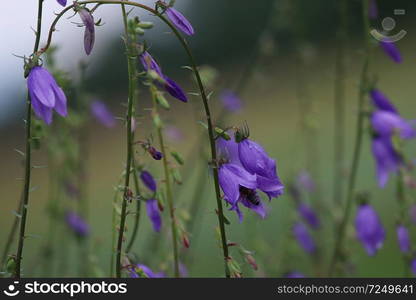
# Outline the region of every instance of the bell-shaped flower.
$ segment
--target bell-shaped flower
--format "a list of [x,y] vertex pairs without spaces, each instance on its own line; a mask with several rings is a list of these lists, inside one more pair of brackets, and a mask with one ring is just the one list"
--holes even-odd
[[158,206],[157,200],[155,199],[150,199],[146,201],[146,206],[147,214],[152,224],[154,231],[159,232],[160,232],[162,221]]
[[89,55],[91,52],[93,48],[95,41],[95,26],[94,19],[90,11],[85,8],[78,9],[78,13],[85,27],[84,36],[84,48],[87,55]]
[[113,115],[105,104],[101,101],[96,100],[92,102],[90,106],[90,110],[92,114],[99,123],[108,128],[112,128],[116,125],[116,121]]
[[370,96],[372,100],[374,106],[378,109],[384,111],[388,111],[392,113],[396,113],[397,114],[398,112],[396,108],[388,98],[388,97],[379,90],[377,89],[372,89],[370,92]]
[[400,64],[398,63],[402,63],[402,57],[400,52],[398,48],[394,42],[387,38],[379,42],[381,48],[385,53],[386,55],[390,57],[393,62]]
[[387,111],[383,111],[379,110],[374,112],[371,117],[371,121],[372,127],[377,134],[384,137],[390,137],[397,132],[402,139],[408,139],[412,138],[416,136],[416,132],[412,126],[412,124],[402,118],[398,114]]
[[359,205],[355,221],[355,226],[357,237],[360,241],[367,252],[369,256],[374,256],[377,252],[383,245],[385,238],[385,230],[383,226],[380,221],[379,217],[377,213],[373,208],[373,207],[367,204]]
[[408,253],[410,250],[411,245],[410,242],[410,238],[408,229],[404,226],[403,225],[399,225],[396,229],[397,237],[398,244],[401,251],[401,252],[406,253]]
[[72,231],[77,235],[81,237],[84,237],[88,235],[90,231],[90,227],[80,215],[73,211],[70,211],[66,213],[66,217],[65,219],[67,224]]
[[384,187],[387,183],[389,178],[389,174],[392,173],[397,172],[400,167],[402,163],[402,159],[398,153],[395,150],[390,139],[390,138],[383,137],[379,136],[372,139],[372,150],[373,156],[375,160],[376,166],[376,175],[380,187]]
[[66,6],[67,2],[67,0],[57,0],[58,3],[64,7]]
[[172,7],[168,7],[166,10],[166,14],[170,21],[179,29],[183,32],[188,35],[192,35],[195,33],[193,28],[190,22],[186,19],[184,15]]
[[141,180],[146,187],[153,192],[156,192],[157,186],[156,182],[153,176],[147,171],[143,170],[140,175]]
[[53,77],[45,68],[38,66],[31,68],[27,81],[27,84],[32,105],[36,116],[45,121],[45,123],[49,125],[52,121],[52,114],[53,109],[59,114],[65,118],[67,115],[67,99],[62,89],[58,85]]
[[303,218],[305,222],[309,224],[313,229],[316,229],[320,227],[320,221],[315,212],[308,204],[304,203],[300,203],[298,206],[298,211],[299,215]]

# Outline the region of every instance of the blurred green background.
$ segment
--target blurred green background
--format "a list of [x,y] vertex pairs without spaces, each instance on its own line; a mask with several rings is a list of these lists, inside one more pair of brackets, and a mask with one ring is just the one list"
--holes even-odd
[[[334,99],[336,34],[340,18],[337,10],[338,0],[308,0],[218,1],[190,1],[185,12],[194,25],[197,33],[190,41],[199,63],[217,68],[219,76],[211,89],[214,93],[211,102],[215,117],[223,111],[218,96],[223,89],[238,89],[244,104],[243,110],[226,118],[224,125],[241,125],[245,120],[249,124],[252,139],[262,144],[271,156],[277,159],[279,174],[285,184],[292,182],[300,171],[308,169],[319,188],[305,199],[314,206],[323,223],[321,229],[313,233],[320,252],[315,257],[304,253],[292,236],[291,228],[298,217],[293,200],[288,193],[270,202],[268,217],[264,220],[244,209],[245,221],[240,225],[234,212],[225,212],[232,224],[227,229],[229,240],[240,244],[253,252],[259,266],[259,271],[253,271],[243,260],[236,249],[232,249],[232,256],[241,262],[245,277],[281,277],[287,272],[297,270],[308,276],[325,276],[332,249],[335,229],[333,221],[341,213],[335,209],[332,196],[333,174]],[[183,184],[175,187],[174,195],[178,213],[186,209],[196,196],[201,205],[198,214],[188,216],[196,219],[195,229],[190,237],[191,247],[181,252],[181,256],[193,277],[222,276],[222,260],[215,229],[217,225],[213,187],[205,156],[195,145],[206,132],[196,121],[204,119],[201,100],[193,96],[187,105],[171,99],[172,109],[162,117],[183,132],[183,140],[169,142],[170,148],[179,150],[187,158],[183,169]],[[89,140],[84,162],[87,173],[91,253],[89,259],[96,275],[109,276],[112,198],[125,158],[125,131],[121,121],[115,129],[105,129],[92,119],[88,127]],[[399,211],[394,190],[394,177],[385,189],[378,189],[368,135],[364,143],[356,190],[370,192],[372,203],[380,214],[387,233],[386,243],[375,257],[368,257],[356,239],[353,227],[349,225],[347,246],[353,276],[398,277],[403,275],[403,261],[396,242],[395,229]],[[50,194],[48,168],[33,170],[33,186],[38,187],[31,195],[27,233],[31,235],[26,241],[23,275],[28,276],[77,276],[79,267],[79,243],[62,221],[55,240],[56,262],[44,258],[44,246],[49,228],[46,206]],[[395,8],[406,9],[406,15],[397,17],[397,26],[409,32],[398,44],[405,62],[397,66],[373,43],[371,73],[377,76],[379,88],[389,96],[406,118],[413,119],[416,111],[413,98],[415,94],[416,42],[413,32],[415,3],[409,0],[391,1],[378,0],[379,19],[372,24],[376,28],[384,17],[392,15]],[[12,222],[22,186],[23,170],[20,157],[13,149],[23,149],[24,136],[22,116],[0,129],[0,188],[2,204],[0,211],[0,245],[2,249]],[[119,33],[88,72],[87,89],[90,94],[107,102],[116,116],[123,116],[127,89],[125,61]],[[349,172],[357,111],[358,83],[363,53],[362,44],[361,1],[349,0],[348,5],[348,41],[345,49],[347,62],[345,109],[347,136],[345,174]],[[163,214],[164,230],[159,234],[153,232],[144,211],[139,233],[134,249],[140,262],[171,274],[170,241],[167,210]],[[152,50],[166,72],[191,93],[196,89],[190,72],[179,67],[187,64],[184,52],[164,30],[147,34]],[[154,133],[148,109],[151,105],[148,94],[144,91],[139,94],[140,120],[136,139],[144,139]],[[139,155],[160,181],[162,177],[162,165]],[[34,153],[34,163],[39,166],[48,164],[44,146]],[[312,125],[313,138],[305,139],[302,124],[305,116]],[[205,186],[202,192],[195,193],[196,178],[201,174],[205,177]],[[416,148],[412,142],[405,148],[411,158]],[[407,189],[408,197],[413,199],[415,191]],[[412,237],[416,239],[416,229],[411,227]],[[52,271],[45,275],[48,263]],[[128,222],[130,229],[133,219],[130,215]],[[156,242],[155,251],[150,250]],[[99,30],[105,32],[106,26]]]

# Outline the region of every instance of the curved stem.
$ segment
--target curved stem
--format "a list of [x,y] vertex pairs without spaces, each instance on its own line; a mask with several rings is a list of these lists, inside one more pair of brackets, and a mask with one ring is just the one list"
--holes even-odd
[[126,160],[124,192],[122,202],[119,231],[116,255],[116,277],[121,278],[121,271],[122,267],[121,262],[122,247],[125,227],[127,210],[127,203],[129,200],[129,190],[132,157],[133,153],[132,148],[133,144],[132,123],[132,115],[136,84],[136,79],[135,68],[137,61],[137,57],[132,53],[129,38],[127,23],[127,15],[125,5],[122,3],[122,11],[126,37],[126,48],[128,59],[129,90],[127,118],[126,117],[127,127],[127,156]]
[[364,112],[365,98],[367,94],[368,82],[368,74],[370,55],[369,30],[368,11],[368,1],[363,1],[363,16],[365,45],[365,61],[362,69],[359,92],[358,103],[358,116],[356,130],[356,134],[353,158],[348,184],[348,188],[346,201],[346,205],[344,212],[336,237],[335,247],[330,264],[329,271],[329,277],[334,274],[336,265],[339,259],[343,258],[343,244],[354,198],[356,181],[361,153],[361,149],[364,130],[364,124],[365,116]]
[[[204,107],[207,121],[209,138],[211,151],[211,161],[214,166],[213,171],[214,182],[218,213],[218,220],[220,229],[224,260],[225,272],[225,277],[230,277],[230,273],[228,265],[228,259],[229,259],[224,217],[223,212],[222,202],[219,184],[217,164],[217,158],[214,135],[213,124],[207,96],[198,70],[197,65],[191,50],[186,41],[172,24],[162,15],[155,10],[145,5],[129,1],[117,1],[92,0],[76,2],[80,5],[96,3],[109,4],[117,4],[133,6],[143,9],[153,14],[163,21],[167,25],[169,26],[185,50],[191,63],[191,67],[195,75],[200,92]],[[65,13],[74,7],[74,4],[67,7],[57,15],[50,28],[46,46],[42,50],[42,52],[46,51],[50,45],[52,40],[52,35],[59,20]],[[120,225],[124,226],[120,229],[120,234],[122,229],[124,229],[125,216],[122,216]],[[121,251],[122,233],[119,236],[119,245],[118,250]],[[123,202],[122,212],[126,209],[124,200]],[[121,252],[116,254],[120,258]],[[130,161],[128,161],[128,165],[130,165]],[[116,264],[120,264],[119,260]],[[129,173],[125,175],[128,177]]]
[[[27,101],[26,130],[26,142],[25,165],[25,173],[24,190],[22,208],[20,216],[21,217],[18,247],[16,257],[16,267],[14,276],[17,278],[21,278],[21,266],[24,244],[27,215],[29,200],[30,185],[31,173],[32,166],[31,165],[31,132],[32,106],[30,96],[28,92]],[[37,27],[35,43],[33,53],[37,52],[39,46],[41,34],[42,16],[43,4],[43,0],[38,0],[38,10]]]

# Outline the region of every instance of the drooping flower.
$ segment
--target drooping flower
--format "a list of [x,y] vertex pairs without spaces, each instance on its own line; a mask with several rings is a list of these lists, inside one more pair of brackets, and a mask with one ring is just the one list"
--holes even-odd
[[400,225],[396,227],[397,238],[400,250],[404,253],[408,253],[410,250],[410,238],[408,229],[404,226],[402,225]]
[[257,180],[258,188],[268,195],[269,199],[282,195],[284,187],[277,174],[276,161],[270,158],[262,147],[258,144],[248,139],[245,139],[238,144],[238,151],[240,160],[245,169],[251,173],[257,175]]
[[298,211],[299,215],[303,218],[306,223],[310,225],[313,229],[316,229],[320,227],[320,221],[313,209],[308,205],[305,203],[300,203],[298,206]]
[[368,0],[369,2],[369,18],[373,20],[378,18],[378,9],[377,5],[376,0]]
[[87,55],[89,55],[91,52],[95,42],[95,25],[93,16],[90,12],[90,11],[85,8],[78,9],[78,13],[85,27],[84,38],[84,48]]
[[151,55],[146,51],[144,51],[139,58],[146,72],[147,71],[151,70],[157,73],[163,83],[156,81],[156,83],[163,85],[164,89],[173,97],[178,99],[184,102],[187,102],[187,97],[185,93],[179,85],[174,81],[162,73],[162,69]]
[[391,137],[394,133],[398,132],[402,139],[408,139],[412,138],[416,136],[416,132],[410,123],[402,118],[398,114],[387,111],[383,111],[379,110],[372,113],[371,120],[372,127],[376,133],[380,136],[385,137]]
[[183,32],[188,35],[192,35],[195,33],[193,28],[190,22],[183,16],[184,15],[172,7],[168,7],[166,10],[166,13],[170,21],[179,29]]
[[152,224],[154,231],[159,232],[160,232],[162,221],[159,210],[158,205],[158,201],[155,199],[150,199],[146,201],[146,206],[147,214]]
[[398,112],[396,108],[391,102],[386,95],[383,94],[380,90],[376,89],[372,89],[370,92],[370,96],[372,100],[374,106],[380,110],[384,111],[388,111],[392,113],[396,113],[397,114]]
[[304,170],[300,172],[297,177],[297,185],[301,188],[305,190],[310,193],[314,192],[315,190],[315,183],[312,178],[310,174],[305,170]]
[[293,272],[289,272],[284,275],[285,278],[305,278],[305,275],[297,271],[291,271]]
[[367,252],[369,256],[374,256],[377,252],[383,245],[385,238],[385,231],[377,213],[370,204],[364,204],[359,206],[356,217],[355,221],[355,225],[357,237],[360,241]]
[[399,64],[400,62],[401,64],[402,60],[401,54],[395,43],[387,38],[379,42],[381,48],[394,62]]
[[147,188],[153,192],[156,192],[157,186],[155,179],[153,177],[148,171],[144,170],[143,170],[140,175],[140,177],[143,183]]
[[165,277],[165,274],[162,272],[156,273],[147,266],[142,264],[138,264],[129,268],[129,272],[130,278],[141,278],[141,274],[144,274],[145,278],[161,278]]
[[89,226],[82,217],[73,211],[70,211],[66,213],[66,217],[65,219],[67,224],[74,233],[81,237],[85,237],[89,234],[90,230]]
[[157,160],[161,160],[163,158],[163,154],[155,148],[152,146],[150,146],[147,150],[150,155],[151,155],[153,159]]
[[300,246],[308,253],[314,253],[316,249],[316,247],[315,243],[306,226],[301,222],[297,222],[293,227],[292,231]]
[[236,93],[230,90],[224,90],[220,95],[220,99],[225,109],[229,111],[234,113],[239,111],[242,107],[242,102],[241,100]]
[[65,118],[67,115],[67,99],[62,89],[58,85],[53,77],[45,68],[38,66],[32,68],[28,76],[27,83],[33,109],[37,117],[41,118],[48,126],[52,121],[52,111],[53,109],[59,114]]
[[57,0],[58,3],[64,7],[66,6],[67,2],[67,0]]
[[402,160],[398,153],[395,150],[390,139],[389,138],[378,136],[380,137],[374,137],[372,141],[372,149],[373,155],[375,159],[376,165],[376,174],[378,181],[379,186],[383,188],[387,183],[389,178],[389,174],[397,171],[402,163]]
[[116,125],[116,121],[113,115],[103,101],[96,100],[92,102],[90,106],[90,110],[93,116],[104,126],[108,128],[112,128]]

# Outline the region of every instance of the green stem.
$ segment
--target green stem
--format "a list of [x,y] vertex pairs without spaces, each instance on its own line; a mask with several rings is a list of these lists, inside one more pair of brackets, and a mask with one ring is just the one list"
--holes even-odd
[[[135,241],[138,232],[140,221],[141,205],[142,201],[140,200],[135,200],[136,204],[136,210],[134,224],[133,230],[131,235],[130,240],[126,248],[126,253],[129,253]],[[140,188],[137,173],[136,165],[137,165],[135,160],[133,157],[132,161],[133,169],[133,176],[135,188],[135,193],[136,195],[140,195]]]
[[354,198],[356,181],[361,153],[361,149],[364,130],[364,124],[365,116],[364,111],[365,99],[367,94],[368,84],[368,74],[370,55],[369,30],[368,11],[368,1],[363,1],[363,18],[365,42],[365,59],[361,75],[358,102],[358,116],[356,130],[356,135],[354,151],[350,175],[349,177],[346,204],[341,222],[337,232],[335,246],[329,269],[329,277],[334,274],[338,260],[343,257],[343,244]]
[[116,277],[121,279],[121,271],[122,267],[121,260],[122,248],[126,219],[127,207],[127,203],[129,200],[129,190],[131,167],[133,153],[132,148],[133,144],[132,123],[132,116],[135,93],[135,89],[137,85],[136,79],[135,68],[137,62],[137,58],[131,49],[127,24],[127,15],[125,5],[121,3],[126,39],[126,48],[128,59],[127,58],[128,66],[129,85],[128,108],[126,121],[127,123],[127,152],[125,181],[120,220],[119,232],[117,244],[116,259]]
[[[14,276],[17,278],[21,278],[21,265],[24,245],[25,233],[29,200],[31,173],[32,166],[31,165],[31,138],[32,140],[31,131],[32,107],[29,93],[28,92],[27,101],[26,130],[26,142],[25,165],[25,174],[24,187],[23,202],[22,209],[20,214],[21,220],[20,225],[19,240],[16,257],[16,267]],[[43,5],[43,0],[38,0],[38,10],[37,27],[35,43],[33,53],[36,53],[38,50],[41,34],[42,17]]]
[[111,250],[110,271],[110,277],[114,277],[114,268],[115,264],[114,261],[115,257],[114,253],[116,249],[116,234],[117,220],[116,218],[117,214],[116,207],[117,205],[117,201],[119,194],[120,189],[119,188],[121,184],[124,177],[123,175],[122,175],[119,180],[114,195],[112,203],[113,204],[112,209],[112,235]]
[[[211,161],[214,166],[213,169],[214,184],[215,190],[218,213],[218,219],[221,236],[221,242],[223,251],[225,272],[225,277],[230,277],[230,273],[228,265],[228,259],[229,259],[224,217],[218,175],[217,162],[217,158],[213,125],[211,114],[206,93],[194,58],[192,52],[185,39],[181,35],[174,25],[169,22],[166,18],[155,10],[145,5],[130,1],[117,1],[92,0],[76,2],[79,5],[90,4],[94,3],[127,5],[137,7],[145,10],[153,14],[163,21],[173,32],[185,50],[191,63],[191,67],[194,73],[203,103],[205,111],[208,126],[208,130],[211,152]],[[57,15],[50,28],[46,46],[42,50],[42,52],[46,51],[52,43],[52,37],[56,24],[65,13],[74,7],[74,4],[68,6]],[[122,215],[121,223],[124,229],[125,216]],[[119,237],[120,250],[121,250],[122,234]],[[123,201],[123,206],[126,206],[125,201]],[[116,254],[120,256],[121,252]],[[128,163],[130,165],[129,160]]]
[[[17,216],[15,216],[13,222],[11,229],[10,229],[6,244],[3,251],[1,262],[1,266],[5,266],[3,265],[6,263],[9,252],[15,237],[15,235],[17,231],[19,223],[19,217]],[[16,212],[20,212],[22,209],[23,202],[21,198],[20,200]]]
[[[404,177],[403,170],[399,170],[398,173],[397,178],[396,195],[398,202],[400,206],[400,213],[399,220],[402,220],[402,222],[407,218],[406,199],[404,188]],[[409,278],[411,277],[410,270],[410,260],[408,254],[404,253],[403,254],[404,268],[404,272],[403,274],[405,278]]]

